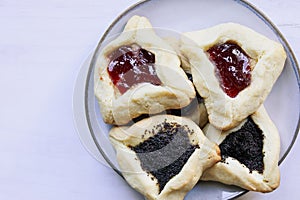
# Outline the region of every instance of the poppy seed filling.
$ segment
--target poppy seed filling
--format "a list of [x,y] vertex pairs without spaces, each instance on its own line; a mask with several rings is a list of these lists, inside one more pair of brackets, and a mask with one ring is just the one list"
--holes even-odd
[[225,161],[226,157],[231,157],[237,159],[241,163],[245,165],[250,171],[250,174],[254,170],[258,171],[259,173],[263,173],[264,168],[264,164],[263,160],[264,156],[263,149],[263,142],[264,136],[262,131],[250,116],[248,118],[244,125],[238,130],[229,134],[225,139],[219,146],[221,151],[222,160]]
[[164,122],[160,124],[155,126],[152,130],[146,130],[142,137],[150,133],[156,133],[147,139],[136,146],[130,148],[136,153],[141,165],[142,169],[153,176],[157,179],[157,183],[159,187],[159,192],[161,192],[169,180],[180,172],[185,164],[198,146],[196,145],[192,145],[189,139],[189,134],[194,134],[193,130],[190,130],[187,126],[183,126],[177,123],[164,121]]

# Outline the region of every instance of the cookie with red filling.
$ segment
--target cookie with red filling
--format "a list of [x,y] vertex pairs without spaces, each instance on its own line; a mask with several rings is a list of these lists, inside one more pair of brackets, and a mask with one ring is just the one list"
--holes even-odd
[[181,53],[188,59],[193,77],[195,87],[203,99],[208,113],[209,122],[220,129],[227,130],[235,126],[257,110],[267,97],[284,66],[286,54],[282,45],[275,41],[271,40],[249,28],[235,23],[225,23],[206,29],[198,31],[185,33],[181,41]]
[[117,37],[103,47],[96,59],[94,74],[94,92],[100,106],[100,110],[104,121],[109,124],[122,125],[126,124],[135,118],[143,114],[156,114],[169,109],[180,109],[190,104],[196,93],[192,83],[181,68],[179,58],[173,48],[157,35],[146,17],[132,16],[127,23],[122,33]]

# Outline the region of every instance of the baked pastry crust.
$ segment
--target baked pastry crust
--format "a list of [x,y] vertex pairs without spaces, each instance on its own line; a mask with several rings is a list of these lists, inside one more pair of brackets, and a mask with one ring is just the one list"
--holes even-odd
[[[263,173],[259,173],[259,172],[255,170],[251,172],[245,165],[240,163],[237,159],[231,157],[227,157],[224,161],[219,162],[204,172],[200,180],[207,180],[218,181],[227,184],[232,185],[236,185],[245,189],[254,191],[263,192],[271,192],[279,186],[280,182],[280,174],[278,164],[280,149],[280,139],[279,134],[277,129],[269,117],[264,107],[262,105],[251,117],[263,132],[264,137],[263,142],[263,147],[264,159],[263,157],[264,168]],[[246,122],[242,122],[240,125],[233,129],[228,131],[222,132],[214,127],[210,123],[205,127],[203,131],[210,140],[219,144],[225,139],[225,137],[234,131],[238,130]]]
[[208,119],[207,112],[205,107],[204,102],[202,102],[196,101],[195,103],[197,104],[195,108],[188,113],[187,115],[183,115],[183,117],[186,117],[190,119],[196,123],[200,128],[202,128],[208,123]]
[[[202,128],[207,124],[208,120],[208,116],[206,108],[204,104],[204,101],[197,99],[198,106],[191,112],[188,115],[184,115],[184,117],[191,119],[201,127],[199,128]],[[181,46],[180,39],[179,39],[175,37],[167,37],[163,38],[175,51],[179,57],[181,62],[181,67],[187,74],[191,74],[191,70],[190,65],[188,60],[180,51],[180,44]],[[191,104],[195,103],[192,100]]]
[[[205,100],[205,105],[207,109],[210,123],[220,129],[227,130],[235,126],[258,109],[265,99],[271,90],[273,85],[283,69],[286,57],[286,54],[281,44],[271,40],[247,27],[233,23],[225,23],[203,30],[185,33],[181,40],[182,44],[181,49],[182,54],[189,59],[190,65],[195,87],[199,93]],[[215,74],[215,65],[211,62],[206,53],[209,48],[217,44],[221,44],[228,41],[234,41],[244,50],[251,59],[252,77],[251,84],[243,90],[234,98],[229,97],[222,89],[218,79]]]
[[[127,182],[135,189],[144,195],[148,199],[159,200],[172,199],[176,200],[183,199],[187,192],[192,189],[199,179],[203,171],[211,166],[220,160],[220,151],[217,145],[209,141],[203,134],[200,128],[192,121],[186,118],[169,115],[157,115],[140,121],[130,127],[115,127],[110,132],[110,139],[117,153],[117,159],[122,173]],[[183,126],[187,126],[191,131],[188,135],[191,144],[200,146],[195,149],[195,150],[184,165],[180,172],[169,180],[160,193],[156,178],[155,178],[142,169],[140,161],[137,156],[137,154],[128,146],[135,146],[158,133],[155,131],[150,131],[146,134],[144,134],[146,130],[151,130],[158,125],[165,122],[172,123],[176,123]]]
[[181,68],[187,73],[191,74],[191,69],[190,64],[188,58],[185,57],[180,50],[181,46],[181,40],[175,37],[170,36],[168,37],[163,38],[165,42],[167,42],[175,51],[179,57],[181,62]]
[[[195,90],[192,83],[188,79],[185,73],[180,67],[180,61],[175,51],[166,42],[156,35],[149,21],[145,17],[133,16],[126,25],[123,32],[115,39],[103,48],[96,61],[96,67],[94,77],[94,92],[100,105],[100,109],[103,119],[107,123],[121,125],[126,124],[132,119],[142,114],[150,114],[159,113],[168,109],[178,109],[188,105],[195,96]],[[107,67],[110,61],[109,56],[112,52],[121,46],[132,44],[136,44],[149,51],[155,54],[155,63],[156,73],[162,83],[158,86],[150,83],[140,83],[132,87],[121,95],[112,82],[107,71]]]

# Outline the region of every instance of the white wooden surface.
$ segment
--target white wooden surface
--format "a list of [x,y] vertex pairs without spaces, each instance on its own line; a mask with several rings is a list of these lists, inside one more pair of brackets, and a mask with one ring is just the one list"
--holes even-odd
[[[34,0],[0,0],[0,90],[1,94],[0,103],[0,199],[9,200],[27,199],[34,200],[63,200],[104,199],[108,200],[121,199],[143,199],[136,192],[129,188],[125,182],[110,169],[100,164],[89,155],[81,144],[74,127],[72,112],[72,97],[74,84],[81,64],[90,53],[105,30],[118,14],[137,1],[133,0],[46,0],[42,1]],[[290,44],[299,60],[300,56],[300,1],[290,0],[251,0],[249,1],[266,14],[280,29]],[[276,191],[269,194],[259,194],[251,192],[238,199],[295,199],[299,192],[300,178],[300,145],[298,139],[289,155],[281,166],[281,185]]]

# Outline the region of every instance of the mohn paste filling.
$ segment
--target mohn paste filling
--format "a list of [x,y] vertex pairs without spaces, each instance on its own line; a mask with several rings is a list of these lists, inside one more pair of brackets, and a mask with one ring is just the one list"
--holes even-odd
[[190,157],[198,146],[196,145],[192,145],[189,139],[189,134],[194,134],[193,130],[190,130],[187,126],[183,126],[177,123],[173,122],[168,122],[166,121],[154,127],[153,130],[146,130],[143,137],[148,134],[154,131],[155,135],[148,138],[148,139],[134,147],[129,147],[136,152],[137,156],[140,161],[142,169],[144,170],[156,178],[159,188],[159,192],[161,192],[170,179],[177,175],[182,169]]
[[221,144],[219,145],[221,152],[222,159],[225,160],[228,156],[237,159],[241,163],[245,165],[251,172],[254,170],[258,171],[259,173],[263,173],[264,168],[264,164],[263,160],[264,156],[263,149],[263,144],[264,136],[262,131],[250,116],[248,118],[244,125],[238,130],[229,134]]

